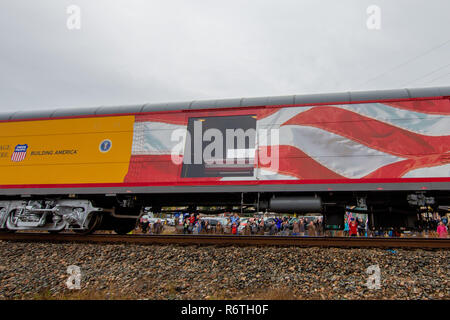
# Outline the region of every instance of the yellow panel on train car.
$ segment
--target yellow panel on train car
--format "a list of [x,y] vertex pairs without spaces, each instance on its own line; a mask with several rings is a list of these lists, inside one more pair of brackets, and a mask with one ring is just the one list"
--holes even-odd
[[127,172],[132,149],[134,116],[119,116],[115,117],[101,117],[13,122],[0,123],[0,184],[5,185],[30,184],[117,183],[122,182]]

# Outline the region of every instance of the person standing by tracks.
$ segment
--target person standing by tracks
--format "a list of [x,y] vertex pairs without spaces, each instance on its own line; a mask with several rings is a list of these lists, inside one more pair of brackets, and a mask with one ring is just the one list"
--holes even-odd
[[438,224],[437,231],[436,229],[439,238],[447,238],[448,234],[448,232],[447,228],[442,221]]
[[162,232],[163,226],[163,225],[160,219],[159,219],[154,223],[153,228],[154,235],[155,234],[160,234]]
[[195,213],[191,213],[189,219],[189,223],[193,225],[194,225],[197,219],[196,218],[194,214]]
[[204,228],[204,232],[207,234],[208,234],[212,233],[212,227],[208,220],[205,220]]
[[184,220],[182,215],[180,215],[178,219],[178,223],[174,225],[176,226],[175,227],[176,233],[180,234],[184,233]]
[[193,234],[197,234],[196,235],[200,234],[202,229],[201,222],[202,221],[198,220],[195,223],[195,224],[193,228]]
[[258,230],[257,234],[260,235],[264,235],[265,229],[265,223],[263,218],[261,218],[259,223],[258,226]]
[[277,232],[278,231],[275,221],[271,221],[270,223],[269,230],[269,235],[275,235]]
[[180,217],[180,213],[176,212],[174,215],[174,224],[176,227],[179,223]]
[[298,221],[294,221],[293,226],[292,235],[295,236],[299,236],[300,234],[299,222]]
[[290,235],[291,232],[290,231],[289,221],[286,219],[287,220],[283,221],[282,225],[282,229],[283,235],[287,236]]
[[299,221],[299,235],[301,236],[305,236],[305,223],[303,218],[302,217]]
[[252,221],[250,228],[251,226],[251,234],[254,235],[258,234],[258,225],[257,221],[253,220]]
[[200,226],[199,233],[203,234],[206,233],[206,220],[202,218],[199,215],[198,217],[198,221],[200,224]]
[[184,220],[183,228],[183,232],[184,234],[188,234],[190,233],[189,230],[190,224],[189,217],[186,217]]
[[218,221],[215,227],[215,233],[218,234],[222,234],[224,233],[224,229],[220,221]]
[[356,237],[358,233],[357,226],[357,222],[356,224],[355,218],[351,218],[351,221],[349,225],[349,233],[350,237]]
[[278,231],[281,231],[281,225],[283,221],[281,218],[277,217],[275,219],[276,226]]
[[237,235],[238,233],[238,227],[236,223],[234,221],[231,226],[231,234],[233,235]]
[[308,226],[308,235],[313,237],[316,236],[316,228],[314,222],[315,221],[311,221]]
[[230,221],[232,226],[233,224],[234,222],[238,228],[239,224],[240,226],[240,218],[238,214],[236,213],[234,213],[234,215],[230,217]]
[[195,213],[191,213],[190,217],[188,218],[189,220],[188,233],[192,234],[194,230],[194,227],[196,222],[196,218],[194,214]]
[[320,216],[317,220],[316,227],[318,237],[319,236],[323,236],[324,234],[323,218],[321,217]]
[[349,236],[349,222],[346,220],[345,219],[343,234],[345,237]]
[[251,235],[251,228],[249,223],[248,223],[244,226],[243,230],[243,234],[246,235]]
[[362,219],[363,218],[358,218],[357,225],[358,234],[361,238],[362,237],[365,235],[365,224]]
[[141,227],[142,233],[144,233],[144,234],[148,232],[149,224],[148,218],[144,217],[142,218]]

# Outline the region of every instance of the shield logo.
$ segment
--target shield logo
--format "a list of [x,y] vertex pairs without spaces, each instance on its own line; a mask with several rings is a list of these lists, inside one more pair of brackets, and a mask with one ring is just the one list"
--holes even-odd
[[11,156],[11,161],[15,162],[19,162],[24,160],[26,156],[27,152],[28,146],[27,144],[18,144],[17,146],[16,144],[14,151]]

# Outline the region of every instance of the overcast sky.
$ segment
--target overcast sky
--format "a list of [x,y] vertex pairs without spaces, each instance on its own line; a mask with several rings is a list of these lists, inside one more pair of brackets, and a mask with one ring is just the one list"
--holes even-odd
[[[129,104],[151,102],[192,100],[377,89],[450,85],[450,1],[446,0],[339,0],[136,0],[0,0],[0,111]],[[381,30],[368,30],[366,23],[369,16],[366,11],[370,5],[377,5],[381,10]],[[69,5],[77,5],[81,10],[81,29],[69,30],[66,25],[69,15],[66,11]]]

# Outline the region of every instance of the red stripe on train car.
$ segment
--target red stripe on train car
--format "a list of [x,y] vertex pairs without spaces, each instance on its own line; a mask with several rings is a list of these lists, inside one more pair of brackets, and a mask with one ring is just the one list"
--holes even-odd
[[193,186],[230,185],[260,185],[297,184],[301,185],[314,184],[362,184],[369,183],[373,184],[380,183],[403,183],[401,184],[415,183],[450,182],[450,177],[444,178],[403,178],[381,179],[341,179],[307,180],[300,181],[286,180],[258,181],[223,181],[207,182],[201,181],[195,182],[191,181],[187,182],[157,183],[104,183],[76,184],[40,184],[18,185],[0,185],[0,189],[22,189],[45,188],[77,188],[120,187],[145,187],[178,186]]

